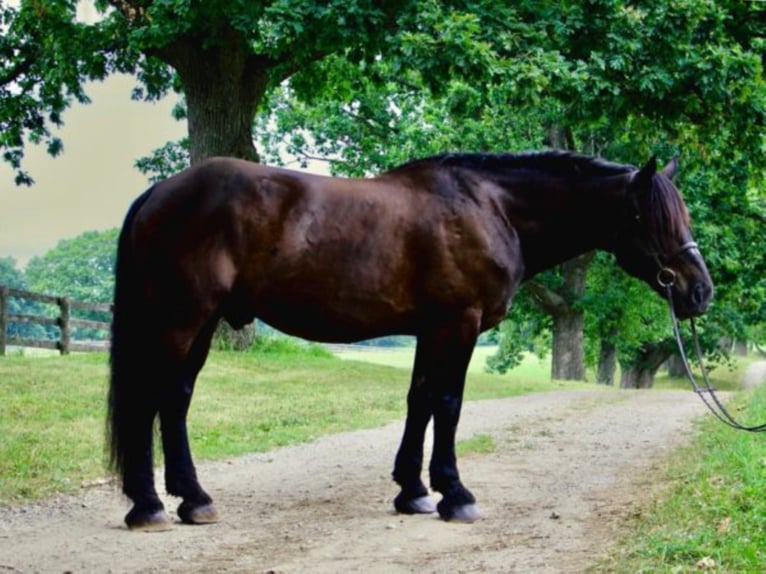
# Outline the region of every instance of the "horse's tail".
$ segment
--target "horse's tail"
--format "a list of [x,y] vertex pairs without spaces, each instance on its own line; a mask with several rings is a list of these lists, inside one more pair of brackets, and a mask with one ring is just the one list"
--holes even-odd
[[141,336],[146,334],[147,325],[139,319],[145,308],[142,285],[132,246],[131,233],[136,215],[151,193],[151,187],[134,201],[125,218],[118,240],[115,277],[110,355],[110,380],[108,396],[107,437],[110,468],[122,476],[125,466],[125,460],[131,444],[141,432],[137,432],[144,417],[139,416],[138,412],[146,412],[148,397],[141,389],[141,376],[136,367],[141,361]]

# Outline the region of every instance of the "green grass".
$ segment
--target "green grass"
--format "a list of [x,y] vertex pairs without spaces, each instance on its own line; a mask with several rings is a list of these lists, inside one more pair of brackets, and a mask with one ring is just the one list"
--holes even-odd
[[[682,573],[702,571],[736,573],[758,573],[766,570],[766,441],[763,434],[754,434],[731,430],[709,415],[699,421],[698,433],[690,446],[675,453],[663,468],[657,468],[650,483],[662,485],[654,501],[630,527],[631,533],[612,553],[610,557],[597,565],[593,571],[604,572]],[[739,395],[729,405],[733,415],[751,424],[766,422],[766,385]],[[726,372],[718,372],[717,379],[727,379]],[[739,370],[729,372],[728,378],[739,376]]]
[[[407,369],[411,369],[414,359],[415,347],[362,347],[358,349],[345,349],[334,353],[340,358],[346,360],[355,360]],[[510,373],[515,378],[532,378],[536,379],[549,376],[550,368],[550,358],[542,359],[530,354],[526,356],[524,361]],[[486,358],[496,351],[496,346],[476,346],[467,372],[475,374],[485,373]]]
[[[403,417],[409,378],[409,365],[404,369],[334,358],[319,346],[298,349],[277,341],[257,353],[213,352],[200,376],[189,416],[189,431],[196,460],[219,459],[306,441],[327,433],[379,426]],[[29,500],[60,492],[69,492],[105,475],[104,426],[108,358],[104,354],[74,355],[63,357],[0,356],[0,504]],[[471,372],[465,397],[469,400],[509,396],[565,387],[548,381],[548,370],[546,366],[519,376],[514,373],[502,376]],[[382,445],[393,452],[397,445]]]
[[496,445],[492,436],[485,434],[478,434],[468,439],[458,441],[455,446],[456,454],[458,458],[461,458],[472,455],[478,455],[489,454],[495,451]]

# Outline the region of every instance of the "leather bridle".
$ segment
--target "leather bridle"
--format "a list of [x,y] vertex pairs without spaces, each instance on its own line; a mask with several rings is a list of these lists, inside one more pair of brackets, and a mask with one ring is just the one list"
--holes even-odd
[[664,256],[655,253],[654,258],[659,270],[658,270],[656,279],[659,285],[663,288],[668,289],[674,285],[676,274],[674,270],[666,265],[684,253],[691,250],[698,250],[698,244],[694,241],[688,241],[670,255]]
[[[675,272],[666,267],[662,267],[658,273],[657,281],[665,290],[668,301],[674,333],[685,372],[691,383],[694,391],[701,399],[710,412],[719,420],[732,428],[748,432],[766,432],[766,423],[752,426],[744,425],[733,418],[715,393],[715,389],[711,384],[703,362],[701,349],[694,319],[690,319],[693,343],[699,368],[705,385],[698,384],[689,364],[685,351],[680,331],[679,322],[675,312],[672,295],[672,288],[675,278]],[[697,244],[693,242],[687,242],[670,259],[689,249],[697,248]],[[661,277],[664,273],[668,274]]]

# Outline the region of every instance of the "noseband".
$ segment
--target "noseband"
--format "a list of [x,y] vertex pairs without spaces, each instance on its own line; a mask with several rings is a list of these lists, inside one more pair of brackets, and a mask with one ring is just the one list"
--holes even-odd
[[668,290],[674,285],[676,274],[674,270],[667,265],[684,253],[691,250],[698,250],[698,244],[694,241],[688,241],[675,251],[668,255],[662,256],[658,254],[653,255],[659,269],[657,273],[656,280],[661,287]]

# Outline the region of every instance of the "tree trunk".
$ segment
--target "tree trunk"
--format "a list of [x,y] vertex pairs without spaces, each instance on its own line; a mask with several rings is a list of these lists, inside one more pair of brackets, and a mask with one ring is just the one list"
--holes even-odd
[[586,380],[585,372],[583,346],[583,335],[584,317],[582,311],[575,311],[570,308],[563,312],[553,317],[552,360],[551,378],[559,380]]
[[[158,56],[177,71],[182,84],[187,105],[187,116],[191,164],[196,163],[213,156],[231,156],[253,161],[260,161],[252,139],[252,126],[255,113],[267,87],[272,63],[267,57],[252,55],[243,35],[238,31],[231,29],[224,33],[222,42],[208,47],[201,39],[182,36],[158,52]],[[254,322],[236,331],[222,321],[215,336],[219,347],[241,350],[250,347],[256,334]]]
[[747,341],[741,340],[736,340],[733,347],[733,353],[737,356],[743,357],[747,356],[748,352],[748,345]]
[[208,47],[198,38],[182,36],[159,52],[159,56],[177,72],[183,87],[187,105],[187,117],[191,164],[212,156],[220,155],[237,157],[258,162],[258,155],[253,144],[252,133],[253,120],[258,105],[263,97],[268,84],[271,62],[268,58],[252,54],[244,36],[236,30],[229,29],[218,44]]
[[666,363],[667,367],[668,375],[674,378],[684,377],[686,374],[684,366],[683,360],[680,355],[676,354],[672,354],[668,359]]
[[664,344],[657,345],[646,345],[639,351],[637,356],[631,365],[623,365],[620,388],[632,388],[637,389],[652,388],[654,383],[654,376],[662,364],[667,360],[671,353]]
[[553,379],[566,380],[586,380],[583,343],[584,339],[583,333],[584,319],[583,312],[576,304],[584,294],[587,269],[596,253],[590,252],[566,262],[559,267],[564,282],[557,292],[534,280],[528,282],[527,286],[539,307],[551,316],[553,321],[552,364],[551,375]]
[[597,373],[597,383],[613,386],[617,363],[617,348],[610,338],[601,338],[600,345]]

